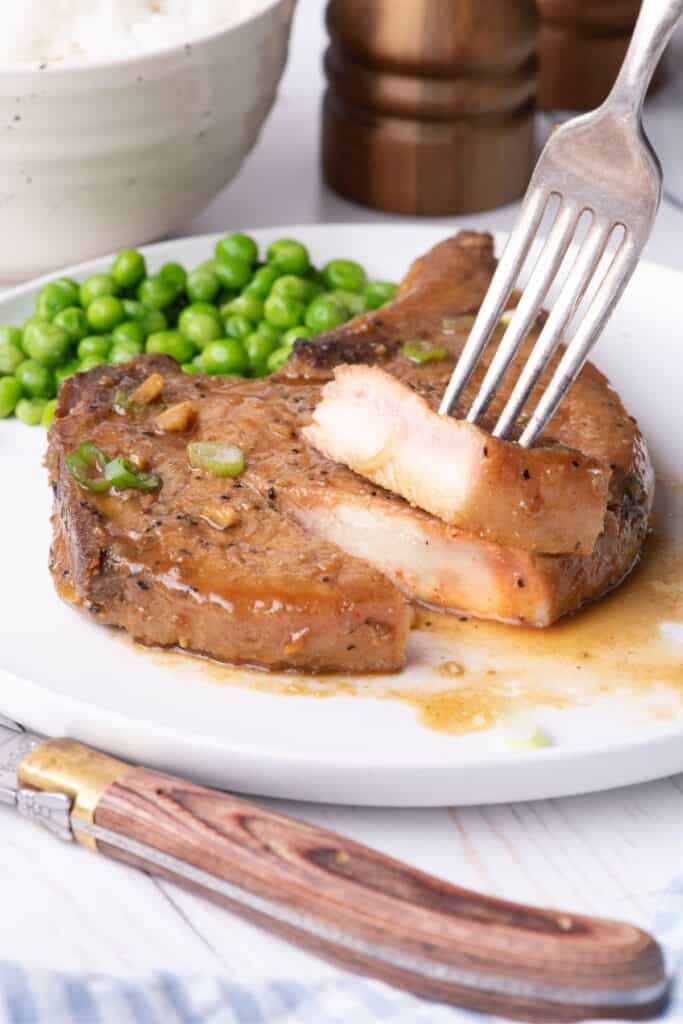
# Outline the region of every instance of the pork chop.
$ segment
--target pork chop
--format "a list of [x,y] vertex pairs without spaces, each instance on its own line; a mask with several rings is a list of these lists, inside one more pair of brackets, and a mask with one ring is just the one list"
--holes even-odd
[[[102,622],[123,627],[143,643],[178,646],[231,662],[313,671],[388,671],[402,666],[412,610],[403,595],[451,610],[506,621],[545,625],[613,587],[632,567],[646,534],[653,476],[640,432],[602,375],[588,365],[558,412],[544,441],[574,448],[612,467],[604,528],[591,555],[546,555],[499,544],[448,525],[320,454],[303,437],[325,384],[339,363],[374,363],[413,388],[434,409],[468,332],[466,316],[478,309],[495,266],[491,238],[467,233],[445,241],[411,268],[393,305],[358,318],[309,345],[301,345],[275,378],[251,381],[190,377],[164,356],[144,356],[125,366],[97,368],[64,383],[49,440],[48,465],[55,493],[51,568],[61,595]],[[95,442],[109,457],[124,454],[161,477],[159,490],[95,493],[83,488],[66,470],[65,457],[85,441]],[[188,441],[225,440],[243,449],[247,468],[233,481],[190,469],[186,451]],[[449,352],[444,360],[417,366],[401,355],[403,340],[418,337],[438,340]],[[129,396],[155,373],[162,377],[162,388],[144,405],[122,414],[118,393]],[[163,429],[175,421],[169,410],[185,402],[194,410],[184,431]]]
[[334,379],[324,387],[322,400],[313,413],[313,423],[303,431],[307,440],[321,452],[440,519],[483,538],[517,546],[530,552],[590,554],[603,528],[611,470],[605,464],[566,448],[541,446],[528,449],[497,438],[466,420],[440,416],[413,390],[376,366],[347,366],[336,368]]

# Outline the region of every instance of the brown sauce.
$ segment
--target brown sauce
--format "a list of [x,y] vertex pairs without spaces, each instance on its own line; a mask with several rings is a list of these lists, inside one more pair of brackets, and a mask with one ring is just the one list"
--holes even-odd
[[[441,732],[463,734],[492,728],[502,713],[513,708],[584,706],[615,692],[632,703],[639,717],[670,718],[683,713],[683,543],[664,537],[650,538],[639,566],[627,581],[601,601],[545,630],[514,627],[420,610],[411,639],[408,670],[402,674],[362,679],[342,676],[315,677],[259,671],[225,665],[183,653],[155,651],[152,656],[216,682],[289,697],[327,698],[342,696],[393,699],[410,705],[423,725]],[[678,639],[661,629],[666,622],[678,624]]]
[[[475,620],[453,621],[450,617],[421,612],[417,626],[436,637],[447,636],[453,643],[455,664],[464,669],[459,675],[460,687],[429,692],[393,693],[414,706],[421,722],[437,730],[462,733],[491,727],[503,711],[512,707],[579,706],[618,690],[623,697],[634,698],[648,715],[660,717],[683,711],[683,544],[664,539],[650,538],[640,564],[628,580],[601,601],[545,630],[515,628]],[[678,623],[679,639],[665,625]]]

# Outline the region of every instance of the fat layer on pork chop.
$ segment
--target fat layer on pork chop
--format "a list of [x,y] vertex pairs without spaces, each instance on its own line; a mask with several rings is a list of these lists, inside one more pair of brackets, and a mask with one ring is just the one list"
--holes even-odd
[[604,463],[565,448],[540,446],[529,449],[494,437],[474,424],[436,414],[419,394],[382,369],[365,365],[347,365],[336,368],[334,379],[324,386],[321,401],[314,411],[312,424],[303,430],[305,438],[325,456],[339,462],[444,521],[481,537],[532,552],[590,554],[604,525],[610,470]]

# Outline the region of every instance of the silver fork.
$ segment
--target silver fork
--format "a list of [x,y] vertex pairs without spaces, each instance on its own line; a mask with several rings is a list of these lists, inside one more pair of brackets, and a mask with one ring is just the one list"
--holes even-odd
[[633,273],[652,228],[661,199],[663,171],[643,131],[641,117],[644,96],[660,58],[683,11],[683,0],[643,0],[641,11],[625,61],[610,95],[600,108],[565,124],[551,136],[534,171],[520,214],[444,396],[439,413],[449,415],[466,387],[505,309],[552,197],[559,196],[560,204],[549,235],[466,419],[475,424],[482,417],[534,322],[572,243],[581,217],[591,216],[589,228],[531,353],[492,432],[503,439],[513,426],[593,281],[612,237],[620,228],[623,232],[601,281],[587,307],[548,386],[520,436],[519,443],[529,448],[546,426],[579,373]]

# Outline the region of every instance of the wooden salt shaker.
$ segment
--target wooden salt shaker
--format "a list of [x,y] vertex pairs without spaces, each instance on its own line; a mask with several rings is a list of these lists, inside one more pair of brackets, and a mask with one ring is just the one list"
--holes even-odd
[[541,109],[584,110],[598,106],[606,97],[621,67],[640,8],[640,0],[537,0],[542,22],[539,37],[539,60],[540,76],[538,101]]
[[535,159],[533,110],[537,83],[535,58],[537,15],[533,0],[329,0],[326,17],[331,43],[324,59],[328,85],[323,107],[322,163],[325,179],[338,192],[358,202],[384,210],[408,214],[439,215],[475,212],[516,200],[526,189]]

